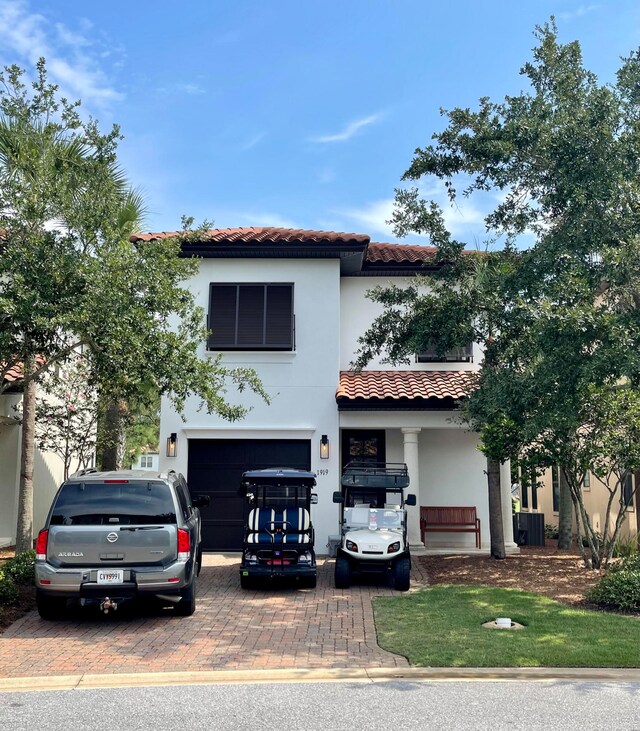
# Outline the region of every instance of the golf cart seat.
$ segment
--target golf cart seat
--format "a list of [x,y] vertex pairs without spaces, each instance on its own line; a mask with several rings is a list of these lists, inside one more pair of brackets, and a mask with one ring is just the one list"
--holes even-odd
[[253,508],[248,515],[246,543],[251,544],[271,544],[275,543],[290,544],[311,544],[311,524],[309,512],[304,508],[287,508],[283,510],[268,508]]

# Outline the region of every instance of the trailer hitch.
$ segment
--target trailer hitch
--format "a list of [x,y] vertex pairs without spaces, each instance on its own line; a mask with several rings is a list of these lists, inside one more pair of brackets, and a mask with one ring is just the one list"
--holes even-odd
[[101,612],[103,612],[106,616],[111,611],[116,611],[118,607],[118,604],[108,597],[105,597],[100,603],[99,607]]

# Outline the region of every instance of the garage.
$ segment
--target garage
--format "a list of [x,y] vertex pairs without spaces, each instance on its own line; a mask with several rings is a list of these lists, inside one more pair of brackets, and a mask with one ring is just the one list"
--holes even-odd
[[201,510],[203,521],[203,548],[207,551],[240,551],[242,547],[243,531],[246,515],[246,503],[239,490],[242,473],[247,470],[280,467],[287,467],[311,470],[311,445],[309,440],[273,439],[246,440],[224,439],[190,439],[188,450],[188,471],[187,478],[192,495],[208,494],[211,499],[210,505]]

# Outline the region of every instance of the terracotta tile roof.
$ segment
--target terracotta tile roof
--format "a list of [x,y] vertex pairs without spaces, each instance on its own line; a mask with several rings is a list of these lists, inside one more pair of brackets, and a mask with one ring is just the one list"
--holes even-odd
[[340,375],[340,380],[335,399],[341,401],[395,399],[423,400],[430,399],[458,399],[466,395],[471,390],[476,373],[467,371],[363,371],[359,373],[344,370]]
[[16,381],[22,378],[23,373],[21,364],[12,367],[5,375],[4,378],[5,381],[12,382]]
[[[351,233],[270,227],[241,227],[235,228],[211,229],[204,232],[202,239],[211,243],[228,244],[254,244],[258,243],[271,244],[311,244],[315,243],[322,244],[330,243],[341,244],[367,244],[371,238],[367,235]],[[141,234],[135,234],[129,238],[133,242],[154,240],[183,235],[184,232],[177,231],[171,232],[160,232]]]
[[[23,364],[20,362],[11,367],[4,375],[4,381],[9,382],[14,382],[22,380],[23,376]],[[39,366],[46,362],[44,356],[36,356],[36,362]],[[2,369],[2,364],[0,364],[0,373]]]
[[419,262],[430,261],[434,259],[437,251],[436,247],[416,245],[394,244],[371,242],[368,247],[366,257],[367,262],[401,263],[406,262],[414,263]]

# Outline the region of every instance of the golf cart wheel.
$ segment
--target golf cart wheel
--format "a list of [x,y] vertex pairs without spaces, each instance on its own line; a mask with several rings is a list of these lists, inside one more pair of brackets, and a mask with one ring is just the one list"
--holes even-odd
[[181,600],[175,605],[175,614],[181,616],[190,616],[194,614],[196,607],[196,585],[195,576],[194,576],[190,585],[181,591]]
[[50,597],[38,591],[36,594],[36,603],[38,612],[41,618],[45,620],[56,620],[62,618],[66,605],[66,599],[58,597]]
[[341,556],[336,557],[335,570],[335,587],[339,589],[345,589],[349,588],[351,581],[351,572],[350,563],[348,559]]
[[393,572],[394,588],[399,591],[407,591],[410,587],[410,559],[407,557],[400,557],[395,563],[393,567]]

